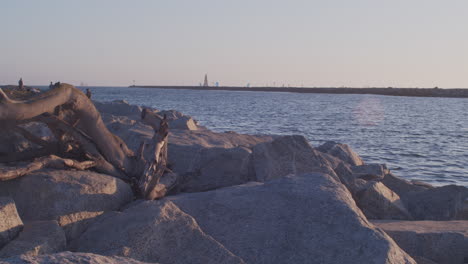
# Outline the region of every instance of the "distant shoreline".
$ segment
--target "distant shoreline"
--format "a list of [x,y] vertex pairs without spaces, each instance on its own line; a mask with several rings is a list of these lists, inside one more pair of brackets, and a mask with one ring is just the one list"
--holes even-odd
[[215,87],[191,86],[145,86],[133,85],[128,88],[144,88],[167,89],[184,89],[197,90],[212,91],[216,90],[233,91],[245,91],[268,92],[281,92],[304,93],[315,93],[338,94],[373,94],[377,95],[400,96],[423,97],[436,97],[459,98],[468,98],[468,89],[451,89],[429,88],[353,88],[310,88],[288,87],[246,87],[224,86]]

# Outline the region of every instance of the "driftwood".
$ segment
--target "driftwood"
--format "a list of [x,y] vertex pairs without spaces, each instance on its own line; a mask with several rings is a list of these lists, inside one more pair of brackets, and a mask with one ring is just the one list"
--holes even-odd
[[75,160],[69,159],[65,159],[58,157],[54,155],[39,158],[30,163],[18,166],[13,167],[0,165],[0,181],[11,180],[25,175],[41,169],[46,168],[63,169],[68,167],[73,168],[80,170],[85,170],[95,166],[95,161],[86,161],[80,162]]
[[[93,103],[82,91],[68,84],[60,84],[49,90],[34,97],[22,101],[12,100],[0,89],[0,126],[11,129],[14,133],[21,134],[24,138],[41,147],[36,153],[37,157],[33,154],[23,155],[9,155],[8,158],[0,157],[0,161],[19,162],[26,158],[37,158],[29,164],[22,163],[7,167],[2,165],[0,169],[0,180],[10,180],[43,168],[62,168],[69,167],[82,170],[92,168],[99,172],[120,178],[132,184],[138,195],[147,199],[153,199],[161,197],[161,188],[158,184],[167,171],[168,126],[165,117],[152,121],[155,134],[150,142],[143,142],[136,154],[128,148],[125,142],[108,130]],[[41,139],[18,125],[28,122],[41,122],[47,125],[55,137],[55,141],[51,142]]]

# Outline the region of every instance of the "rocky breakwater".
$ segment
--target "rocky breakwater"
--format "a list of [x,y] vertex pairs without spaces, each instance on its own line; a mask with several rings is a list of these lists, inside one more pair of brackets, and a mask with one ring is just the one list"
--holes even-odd
[[[151,139],[153,128],[140,118],[149,112],[161,116],[166,115],[169,121],[169,166],[173,172],[175,181],[161,182],[161,192],[165,197],[152,201],[135,200],[130,183],[97,172],[46,169],[0,184],[0,263],[273,263],[466,263],[468,259],[467,235],[468,211],[468,189],[458,186],[433,187],[427,184],[407,181],[396,176],[382,164],[367,164],[348,145],[332,142],[313,148],[303,136],[242,135],[232,132],[216,133],[202,127],[192,118],[175,111],[162,111],[134,106],[122,101],[107,103],[95,103],[110,131],[124,140],[130,148],[137,149],[142,139]],[[25,143],[20,138],[9,137],[10,147],[20,148],[11,143],[12,138],[20,145]]]

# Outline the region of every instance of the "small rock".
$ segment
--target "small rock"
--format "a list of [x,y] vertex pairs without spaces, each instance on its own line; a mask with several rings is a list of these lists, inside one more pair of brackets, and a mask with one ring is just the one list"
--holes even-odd
[[185,117],[189,117],[180,112],[175,110],[164,110],[162,111],[155,112],[159,115],[162,116],[166,115],[167,119],[172,120],[174,120]]
[[2,247],[13,239],[19,234],[23,227],[23,223],[18,214],[17,209],[13,200],[9,197],[0,197],[0,249]]
[[327,153],[340,159],[341,160],[346,162],[351,165],[355,166],[359,166],[364,164],[364,163],[357,153],[354,152],[348,145],[344,144],[337,143],[332,141],[328,141],[317,148],[318,150],[322,152]]
[[361,209],[366,216],[370,219],[397,219],[406,220],[411,219],[411,217],[398,195],[389,189],[383,184],[380,182],[371,182],[367,189],[358,194],[358,204]]
[[164,197],[175,187],[178,182],[178,175],[172,172],[168,173],[165,173],[160,179],[152,191],[150,195],[151,199],[158,199]]
[[193,130],[198,130],[198,127],[196,123],[191,117],[187,116],[183,116],[183,117],[177,119],[169,120],[168,122],[170,130],[171,129]]
[[383,179],[388,170],[384,164],[365,164],[367,165],[353,166],[352,165],[351,169],[355,178],[361,178],[368,181],[371,180],[377,180],[379,181]]
[[410,182],[406,180],[396,176],[391,173],[387,173],[384,177],[382,181],[382,183],[396,193],[401,197],[405,196],[407,194],[414,192],[418,192],[427,190],[428,188],[419,185],[415,185]]
[[343,162],[341,162],[334,170],[337,175],[340,179],[341,183],[342,183],[353,193],[355,193],[351,190],[354,185],[354,183],[356,179],[354,174],[353,174],[351,169],[350,166]]
[[59,252],[65,249],[66,245],[66,240],[64,232],[57,222],[58,221],[37,221],[26,223],[22,231],[17,238],[9,243],[0,250],[0,258],[5,258],[17,255],[21,255],[23,254],[33,256],[44,254],[49,254]]
[[358,194],[366,190],[367,188],[375,182],[371,181],[368,181],[361,179],[356,179],[354,182],[353,186],[352,184],[352,193],[354,194]]

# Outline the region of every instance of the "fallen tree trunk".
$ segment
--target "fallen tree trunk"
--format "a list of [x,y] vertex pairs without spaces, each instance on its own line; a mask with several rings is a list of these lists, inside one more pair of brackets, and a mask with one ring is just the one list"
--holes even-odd
[[[12,179],[41,168],[60,165],[64,165],[78,169],[87,169],[94,166],[98,171],[136,183],[139,195],[149,199],[158,198],[150,193],[158,184],[160,179],[166,171],[167,160],[168,126],[165,119],[160,120],[159,126],[154,126],[155,134],[151,142],[142,144],[147,147],[136,156],[121,139],[113,134],[108,130],[93,103],[82,91],[68,84],[62,84],[52,89],[27,100],[19,101],[10,99],[0,88],[0,125],[13,126],[30,121],[37,121],[45,123],[53,132],[56,136],[61,150],[59,154],[80,156],[76,160],[70,159],[62,159],[55,156],[37,159],[28,166],[22,166],[11,170],[4,167],[0,171],[0,180]],[[47,146],[48,142],[41,140],[23,129],[15,128],[14,130],[22,134],[27,138],[42,146]],[[92,160],[83,163],[77,160]]]

